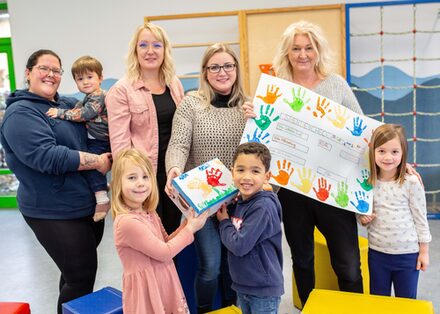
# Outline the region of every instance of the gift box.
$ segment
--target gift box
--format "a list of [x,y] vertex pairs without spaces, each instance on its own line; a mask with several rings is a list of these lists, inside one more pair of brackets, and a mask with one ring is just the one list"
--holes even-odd
[[209,209],[211,215],[215,213],[224,203],[228,204],[236,197],[238,190],[233,183],[231,172],[226,167],[219,159],[214,159],[204,164],[197,167],[173,179],[172,183],[174,188],[174,193],[171,198],[176,205],[186,217],[191,206],[194,210],[196,216]]
[[110,287],[106,287],[99,290],[65,303],[63,303],[62,308],[63,314],[122,314],[122,292],[114,288]]

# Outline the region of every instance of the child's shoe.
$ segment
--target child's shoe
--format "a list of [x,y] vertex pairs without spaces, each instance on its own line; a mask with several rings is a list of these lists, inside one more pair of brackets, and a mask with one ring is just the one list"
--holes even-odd
[[108,203],[101,204],[97,204],[95,208],[95,213],[93,217],[93,219],[96,223],[97,222],[105,218],[111,206],[110,207],[110,202],[106,202]]

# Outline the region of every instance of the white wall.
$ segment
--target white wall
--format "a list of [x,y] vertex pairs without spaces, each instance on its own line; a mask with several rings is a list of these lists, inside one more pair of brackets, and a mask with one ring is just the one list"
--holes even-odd
[[[144,0],[77,0],[73,1],[65,0],[12,0],[8,1],[17,88],[23,88],[25,64],[29,55],[34,51],[43,48],[51,49],[58,53],[62,59],[64,68],[68,70],[75,59],[83,54],[89,54],[99,59],[103,64],[106,77],[120,78],[125,72],[124,60],[129,40],[136,27],[142,24],[144,16],[165,15],[188,13],[218,11],[316,5],[341,3],[341,1],[323,0],[244,0],[240,1],[234,0],[164,0],[160,1]],[[76,93],[76,87],[70,75],[70,71],[67,70],[59,91],[63,93]],[[368,2],[374,2],[370,0],[363,1],[348,0],[343,3]]]

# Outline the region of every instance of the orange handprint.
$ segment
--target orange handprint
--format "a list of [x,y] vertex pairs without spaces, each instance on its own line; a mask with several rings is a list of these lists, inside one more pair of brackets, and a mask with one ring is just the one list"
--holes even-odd
[[288,182],[290,177],[294,171],[294,169],[291,165],[291,162],[286,163],[288,161],[284,160],[283,161],[282,167],[280,160],[277,160],[277,164],[279,171],[278,175],[276,176],[271,175],[279,184],[285,186]]
[[266,92],[266,96],[257,96],[257,98],[259,98],[263,100],[266,104],[270,104],[270,105],[274,104],[277,99],[282,95],[282,93],[278,94],[277,94],[279,91],[279,87],[274,86],[276,85],[269,86],[268,84]]
[[[319,112],[322,115],[318,118],[323,118],[326,114],[332,111],[330,107],[329,109],[330,104],[328,101],[326,104],[327,99],[325,98],[323,98],[321,102],[321,96],[318,96],[318,98],[315,110],[313,111],[313,115],[314,117],[318,117]],[[311,110],[310,106],[306,108],[309,110]]]
[[324,201],[329,197],[329,192],[331,188],[331,184],[330,183],[327,187],[327,183],[326,179],[321,177],[321,178],[318,179],[318,191],[317,191],[314,186],[313,189],[316,195],[319,200]]

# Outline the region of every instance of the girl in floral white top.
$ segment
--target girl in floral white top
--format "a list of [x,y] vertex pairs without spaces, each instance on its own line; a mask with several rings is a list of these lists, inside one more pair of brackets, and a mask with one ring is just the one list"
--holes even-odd
[[426,201],[423,187],[417,177],[406,173],[407,140],[406,140],[403,127],[391,124],[385,124],[375,130],[372,138],[369,152],[371,173],[369,181],[374,187],[374,201],[373,214],[358,217],[362,224],[367,226],[369,246],[370,294],[391,296],[391,284],[394,288],[394,293],[396,297],[416,298],[419,270],[425,271],[429,264],[429,244],[431,237],[426,215]]

